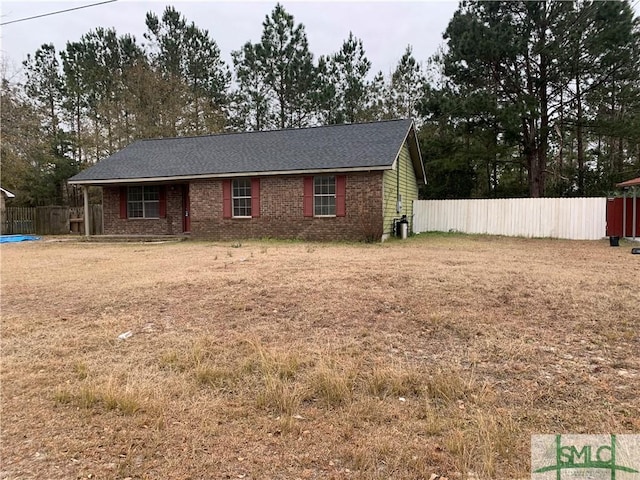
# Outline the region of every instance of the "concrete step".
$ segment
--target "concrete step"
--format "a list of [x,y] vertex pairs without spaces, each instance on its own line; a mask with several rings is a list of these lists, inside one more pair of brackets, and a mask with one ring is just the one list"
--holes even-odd
[[133,242],[151,242],[155,243],[164,242],[177,242],[189,239],[189,235],[95,235],[91,236],[78,238],[82,241],[104,243]]

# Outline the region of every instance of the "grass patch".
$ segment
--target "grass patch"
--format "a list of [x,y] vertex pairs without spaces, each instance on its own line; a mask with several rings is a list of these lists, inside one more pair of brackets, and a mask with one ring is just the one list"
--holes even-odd
[[463,401],[470,397],[471,393],[478,390],[472,374],[466,374],[456,369],[438,370],[431,375],[426,384],[426,392],[429,397],[437,403],[446,405],[451,404],[457,401]]
[[318,363],[309,377],[309,388],[312,398],[318,401],[325,406],[330,407],[335,407],[350,402],[353,396],[353,391],[356,378],[356,373],[348,366],[341,365],[334,362],[329,362],[323,360]]
[[266,349],[260,342],[252,341],[247,341],[253,353],[245,365],[245,369],[256,370],[265,376],[275,376],[284,380],[289,380],[294,378],[304,362],[295,352],[286,350]]
[[97,411],[114,411],[122,415],[131,416],[142,412],[153,413],[157,411],[157,406],[151,397],[152,393],[138,389],[131,385],[121,381],[110,375],[105,383],[83,382],[75,387],[59,387],[54,394],[54,402],[59,405],[71,405],[81,409],[97,409]]
[[363,380],[365,391],[369,394],[378,397],[388,397],[386,396],[399,397],[416,396],[421,393],[422,385],[422,379],[417,372],[402,367],[398,365],[390,364],[392,365],[375,365],[371,371],[363,374]]
[[202,385],[223,390],[232,390],[237,378],[237,374],[229,368],[205,365],[201,365],[196,368],[194,374],[197,382]]
[[141,410],[145,402],[140,393],[135,391],[131,388],[126,386],[121,386],[112,379],[106,386],[99,389],[97,395],[101,400],[107,410],[115,410],[124,415],[133,415]]
[[267,375],[264,379],[264,384],[262,389],[257,396],[257,407],[266,409],[280,415],[291,416],[295,414],[299,411],[304,394],[301,388],[297,382],[293,382],[274,375]]
[[[629,271],[629,251],[608,248],[608,243],[516,239],[448,234],[426,234],[378,245],[242,240],[242,244],[190,242],[149,246],[63,242],[0,246],[2,256],[0,337],[3,438],[0,448],[5,476],[15,478],[47,475],[62,478],[156,477],[161,478],[322,478],[401,479],[431,478],[434,474],[461,479],[471,471],[480,479],[528,478],[529,437],[533,433],[601,432],[634,433],[640,429],[640,360],[636,354],[640,329],[637,280]],[[133,331],[127,340],[116,340],[120,332]]]

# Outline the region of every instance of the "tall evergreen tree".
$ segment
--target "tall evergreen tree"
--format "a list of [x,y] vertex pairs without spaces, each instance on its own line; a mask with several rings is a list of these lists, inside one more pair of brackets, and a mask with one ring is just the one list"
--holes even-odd
[[[526,171],[529,194],[537,197],[546,193],[566,195],[605,194],[627,166],[638,161],[636,143],[633,139],[633,130],[622,127],[633,122],[633,105],[638,103],[638,25],[628,1],[602,2],[581,1],[570,2],[463,2],[447,28],[448,51],[442,56],[443,71],[451,91],[473,104],[474,118],[483,119],[481,130],[475,129],[474,138],[486,137],[486,172],[491,174],[494,188],[513,177],[501,170],[508,158],[520,159]],[[508,155],[509,139],[517,139],[518,150]]]
[[63,82],[60,73],[60,66],[55,47],[51,44],[45,44],[35,51],[35,56],[27,55],[27,59],[24,63],[26,79],[25,88],[27,94],[42,110],[47,119],[47,126],[51,138],[56,137],[60,120],[60,111],[63,95]]
[[416,106],[421,96],[426,84],[426,78],[423,73],[420,65],[413,56],[412,52],[412,48],[409,44],[391,76],[390,94],[391,108],[395,117],[402,118],[417,118]]
[[294,17],[287,12],[281,4],[277,4],[271,14],[265,18],[260,46],[255,49],[264,68],[265,82],[269,87],[275,98],[277,125],[280,129],[295,126],[305,126],[309,121],[310,106],[305,104],[299,105],[302,99],[308,92],[309,88],[313,83],[314,70],[313,65],[313,57],[309,50],[305,29],[302,24],[295,25]]
[[233,117],[236,123],[234,126],[242,130],[262,130],[271,124],[271,117],[272,108],[268,85],[266,81],[266,72],[261,53],[261,45],[248,42],[240,50],[232,52],[232,56],[235,69],[236,79],[239,86],[233,97],[233,103],[232,108],[234,112]]
[[315,91],[315,97],[316,115],[320,123],[327,125],[345,123],[341,109],[341,100],[338,94],[338,77],[334,62],[330,56],[321,56],[318,60],[318,64],[316,70],[316,79],[317,83]]
[[520,129],[519,140],[528,177],[529,194],[535,198],[544,195],[550,133],[549,100],[551,58],[553,54],[551,50],[550,27],[557,19],[562,8],[558,2],[537,1],[533,2],[481,2],[463,3],[452,19],[445,33],[449,48],[444,57],[445,74],[457,85],[461,85],[478,93],[495,97],[497,107],[507,103],[518,110]]
[[370,121],[376,121],[397,118],[390,102],[391,95],[390,86],[380,70],[368,85],[368,95],[366,109],[365,120]]
[[248,42],[239,50],[232,53],[237,81],[239,86],[236,97],[239,102],[245,101],[246,104],[236,102],[234,110],[241,118],[235,122],[257,129],[300,127],[311,124],[313,120],[315,90],[317,85],[312,55],[309,49],[305,30],[302,24],[296,25],[293,16],[286,12],[282,5],[277,4],[273,11],[265,18],[260,42],[256,44]]
[[[34,129],[36,121],[40,123],[38,135],[29,142],[28,167],[24,172],[22,181],[30,185],[30,193],[26,197],[33,204],[46,204],[67,203],[69,199],[67,194],[66,179],[78,171],[78,165],[69,153],[70,145],[68,136],[60,126],[61,105],[64,91],[56,51],[52,44],[45,44],[36,51],[34,57],[28,56],[24,63],[26,76],[25,91],[35,108],[36,116],[18,122],[18,128]],[[29,117],[29,110],[22,106],[22,110]],[[9,102],[8,106],[15,108],[16,104]]]
[[349,37],[344,41],[340,51],[332,56],[331,61],[335,78],[337,94],[340,100],[342,117],[346,122],[352,123],[364,120],[368,97],[368,87],[367,76],[371,67],[371,63],[366,56],[363,45],[362,40],[357,38],[350,32]]
[[[639,173],[640,161],[638,149],[638,115],[640,104],[640,32],[638,20],[634,18],[633,11],[629,2],[586,2],[575,9],[574,15],[578,16],[575,23],[579,23],[581,14],[589,20],[583,35],[574,42],[576,53],[574,75],[575,79],[574,96],[576,107],[577,166],[578,190],[588,194],[607,192],[612,184],[623,180],[634,173]],[[598,138],[601,147],[595,149],[588,146],[595,143]]]
[[147,32],[144,37],[152,42],[151,63],[172,87],[166,96],[161,99],[161,103],[167,107],[164,117],[164,122],[170,133],[200,134],[221,130],[225,124],[224,111],[227,92],[230,82],[230,73],[221,57],[219,48],[208,32],[187,21],[175,8],[169,6],[165,10],[161,18],[151,12],[146,15]]
[[62,59],[65,94],[63,104],[65,121],[72,126],[73,150],[74,159],[79,163],[88,162],[85,145],[85,130],[90,88],[84,66],[85,46],[82,42],[67,42],[65,50],[60,53]]

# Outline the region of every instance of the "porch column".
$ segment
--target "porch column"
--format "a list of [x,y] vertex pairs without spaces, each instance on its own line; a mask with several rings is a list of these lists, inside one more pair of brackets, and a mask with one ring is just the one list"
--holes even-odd
[[82,188],[83,192],[84,214],[84,224],[85,236],[90,236],[90,220],[89,201],[89,197],[88,186],[83,185]]
[[637,220],[637,191],[638,187],[634,185],[633,190],[633,202],[632,206],[633,214],[632,229],[633,227],[632,237],[634,241],[636,240]]
[[623,189],[623,202],[622,217],[623,215],[622,223],[623,227],[622,238],[626,238],[626,206],[627,202],[626,201],[626,190],[628,189]]

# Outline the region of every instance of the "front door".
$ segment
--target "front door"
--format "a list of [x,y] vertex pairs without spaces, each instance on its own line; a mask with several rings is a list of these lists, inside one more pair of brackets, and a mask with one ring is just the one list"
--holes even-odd
[[189,184],[182,185],[182,198],[183,214],[183,218],[182,225],[183,233],[187,233],[190,232],[190,203],[189,188]]

